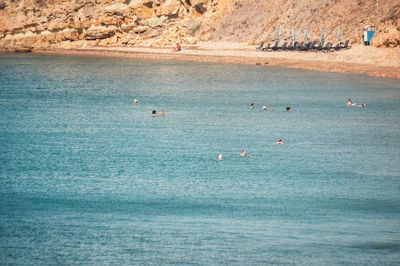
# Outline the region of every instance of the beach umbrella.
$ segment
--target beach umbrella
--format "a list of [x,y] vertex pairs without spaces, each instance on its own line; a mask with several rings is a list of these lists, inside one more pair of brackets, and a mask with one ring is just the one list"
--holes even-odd
[[307,42],[308,42],[308,31],[306,27],[304,30],[304,41]]
[[280,31],[280,27],[278,24],[275,29],[275,41],[279,42],[280,38],[281,30]]
[[324,34],[324,28],[321,28],[320,33],[320,39],[319,37],[320,41],[320,44],[323,44],[325,39]]
[[292,28],[291,31],[291,38],[293,44],[296,40],[296,33],[294,28]]

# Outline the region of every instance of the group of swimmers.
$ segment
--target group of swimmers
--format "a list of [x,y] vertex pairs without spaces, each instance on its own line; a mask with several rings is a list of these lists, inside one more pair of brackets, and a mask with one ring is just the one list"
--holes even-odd
[[[243,149],[241,153],[240,154],[241,157],[246,157],[248,153],[246,149]],[[218,161],[222,161],[223,160],[223,156],[222,154],[218,154],[217,159]],[[282,138],[278,138],[277,142],[275,143],[278,144],[283,144],[283,142]]]
[[[261,110],[263,111],[267,111],[269,110],[271,111],[272,110],[271,106],[269,109],[267,106],[263,105]],[[256,108],[256,104],[255,103],[251,103],[250,105],[250,109],[254,109]],[[292,108],[289,106],[287,106],[286,109],[286,111],[290,112],[291,110],[292,112]]]
[[[244,148],[240,154],[241,157],[246,157],[247,155],[247,150],[245,149]],[[217,159],[218,161],[222,161],[223,160],[223,156],[222,154],[218,154]]]
[[[363,103],[359,104],[353,103],[352,99],[350,97],[347,101],[347,106],[350,107],[360,107],[365,108],[367,104]],[[247,150],[245,149],[244,148],[240,154],[241,157],[246,157],[247,155]],[[284,143],[283,142],[282,138],[278,138],[276,144],[280,145]],[[220,161],[224,160],[223,159],[222,153],[217,156],[217,160]],[[250,109],[254,109],[256,108],[256,104],[255,103],[251,103],[250,105]],[[286,111],[290,112],[292,109],[289,105],[287,108],[286,106]],[[262,109],[263,111],[267,111],[267,107],[264,105],[263,104]]]
[[[246,148],[245,150],[244,148],[240,154],[241,157],[246,157],[248,152],[247,152]],[[278,138],[276,144],[280,145],[284,143],[283,142],[282,138]],[[223,160],[223,156],[222,154],[218,154],[217,159],[218,161],[222,161]],[[256,108],[256,104],[255,103],[251,103],[250,105],[250,109],[254,109]],[[266,106],[264,104],[262,107],[262,111],[266,111],[268,110]],[[288,111],[292,111],[292,109],[289,105],[286,109]]]
[[[347,101],[347,107],[360,107],[365,108],[366,106],[366,104],[365,103],[359,104],[353,103],[352,99],[350,97]],[[163,110],[162,110],[158,115],[156,110],[152,110],[152,117],[160,116],[164,116],[168,114],[168,113]],[[246,148],[245,150],[244,148],[240,154],[241,157],[246,157],[248,152],[247,152]],[[282,138],[278,138],[276,144],[280,145],[284,143],[283,142]],[[218,161],[222,161],[224,159],[223,158],[222,154],[218,154],[217,159]],[[139,101],[136,99],[133,100],[133,105],[136,106],[140,105],[139,104]],[[256,104],[255,103],[251,103],[250,105],[250,109],[254,109],[256,108]],[[264,104],[262,107],[262,111],[266,111],[268,110],[266,106]],[[287,108],[286,106],[286,111],[290,112],[292,109],[289,105]]]
[[163,110],[162,110],[158,115],[156,110],[153,110],[152,113],[152,117],[161,116],[166,116],[168,113],[167,112]]
[[[365,108],[366,106],[366,104],[364,103],[358,104],[353,102],[351,98],[350,97],[347,101],[347,107],[358,107]],[[255,103],[251,103],[250,105],[250,109],[254,109],[256,108],[256,104]],[[286,111],[291,112],[293,110],[291,106],[287,106],[286,109]],[[264,105],[263,105],[261,110],[264,111],[268,111],[268,109],[268,108]],[[270,110],[272,110],[272,108],[269,109]]]
[[[164,110],[162,110],[158,115],[156,110],[152,110],[152,117],[161,116],[165,116],[169,114],[170,113],[168,113]],[[139,104],[139,100],[135,98],[132,103],[134,106],[138,106]]]

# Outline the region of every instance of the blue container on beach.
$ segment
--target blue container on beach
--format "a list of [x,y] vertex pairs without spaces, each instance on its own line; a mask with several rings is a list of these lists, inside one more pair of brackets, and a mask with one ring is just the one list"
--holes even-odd
[[364,45],[368,46],[371,45],[372,38],[374,34],[375,30],[375,26],[371,25],[364,27],[364,31],[363,38]]

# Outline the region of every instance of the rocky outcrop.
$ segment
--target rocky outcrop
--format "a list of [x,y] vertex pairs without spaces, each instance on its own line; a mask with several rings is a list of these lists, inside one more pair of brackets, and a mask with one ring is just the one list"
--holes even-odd
[[183,43],[196,43],[195,32],[188,27],[200,24],[203,16],[211,6],[212,0],[156,0],[152,1],[146,0],[99,0],[95,1],[85,0],[76,0],[72,1],[62,0],[23,0],[19,1],[11,0],[4,0],[0,5],[0,47],[44,47],[48,46],[55,47],[102,45],[122,45],[173,46],[178,42]]
[[289,40],[294,31],[297,39],[302,39],[306,28],[309,39],[317,39],[322,28],[327,40],[335,41],[339,27],[344,38],[353,42],[361,43],[362,27],[368,24],[374,24],[377,29],[374,40],[376,46],[392,47],[400,45],[400,4],[395,0],[381,1],[364,1],[342,0],[331,1],[293,0],[284,1],[280,0],[258,1],[248,0],[85,0],[0,0],[0,48],[31,47],[61,47],[66,48],[84,46],[139,46],[174,47],[176,43],[192,45],[199,41],[237,41],[253,43],[274,40],[277,26],[282,40]]

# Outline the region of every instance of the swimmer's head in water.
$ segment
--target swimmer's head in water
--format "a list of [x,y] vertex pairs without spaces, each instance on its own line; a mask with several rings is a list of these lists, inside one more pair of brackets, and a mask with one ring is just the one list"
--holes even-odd
[[287,111],[291,111],[291,107],[289,106],[287,107],[286,108]]

